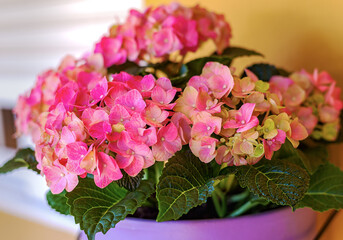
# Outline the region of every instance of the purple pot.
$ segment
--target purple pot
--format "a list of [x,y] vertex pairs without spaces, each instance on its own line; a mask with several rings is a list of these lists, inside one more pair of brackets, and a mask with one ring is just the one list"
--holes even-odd
[[[240,217],[223,219],[193,220],[186,220],[163,222],[158,223],[152,220],[129,218],[118,223],[114,229],[110,229],[105,236],[101,233],[96,234],[96,240],[132,240],[213,240],[211,239],[219,240],[223,239],[243,240],[247,239],[252,240],[267,240],[271,239],[286,240],[312,240],[315,234],[316,220],[316,213],[310,209],[299,209],[294,212],[289,208],[281,208],[259,214],[249,215]],[[80,236],[80,240],[87,240],[86,236],[83,231]]]

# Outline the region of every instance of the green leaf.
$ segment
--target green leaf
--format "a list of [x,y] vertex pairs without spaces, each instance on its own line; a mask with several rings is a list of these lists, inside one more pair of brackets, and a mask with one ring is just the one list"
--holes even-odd
[[208,197],[211,196],[214,189],[213,185],[215,179],[218,174],[218,170],[214,167],[215,165],[203,163],[196,157],[192,153],[189,149],[177,152],[167,163],[162,172],[159,183],[157,186],[157,196],[159,211],[157,221],[166,221],[174,219],[175,220],[179,218],[184,214],[194,207],[206,202]]
[[319,167],[317,171],[312,175],[309,188],[303,199],[294,207],[298,208],[309,207],[317,211],[325,211],[331,209],[339,209],[343,208],[343,172],[337,167],[332,164],[327,162],[327,163]]
[[133,214],[147,199],[155,190],[155,187],[153,183],[149,181],[142,181],[139,187],[133,192],[129,192],[123,188],[119,187],[115,182],[113,182],[103,189],[96,186],[93,179],[85,178],[86,179],[81,179],[77,187],[71,192],[66,194],[68,201],[67,203],[71,206],[70,211],[74,217],[76,223],[80,223],[80,228],[85,231],[89,239],[94,239],[97,232],[101,232],[105,234],[110,228],[114,228],[117,223],[122,220],[125,219],[128,214]]
[[123,64],[119,65],[112,65],[112,66],[108,68],[108,73],[115,74],[115,73],[119,73],[122,71],[124,71],[130,74],[134,75],[138,75],[144,72],[145,67],[140,66],[137,64],[136,63],[127,61]]
[[0,169],[0,174],[6,173],[22,167],[26,167],[38,173],[38,175],[41,171],[37,169],[37,165],[38,163],[35,158],[34,152],[31,148],[28,148],[24,149],[19,149],[16,154],[15,157],[10,160],[3,165]]
[[70,207],[67,203],[67,199],[68,200],[65,195],[66,193],[66,191],[61,192],[63,193],[58,194],[54,194],[50,191],[49,191],[46,196],[48,204],[49,204],[51,208],[52,208],[58,212],[65,215],[70,215]]
[[[255,64],[247,68],[247,69],[251,71],[257,76],[259,80],[266,81],[268,82],[272,76],[279,75],[284,76],[288,76],[289,74],[288,72],[282,69],[279,69],[277,68],[273,65],[262,63],[258,64]],[[243,73],[242,77],[245,77],[246,75],[247,74]]]
[[211,56],[209,57],[199,58],[191,61],[185,64],[181,69],[183,73],[180,76],[172,78],[171,79],[173,86],[182,88],[186,86],[186,84],[191,77],[196,75],[200,75],[202,72],[203,67],[204,67],[207,62],[218,62],[225,65],[229,66],[231,64],[232,60],[231,58],[224,56]]
[[221,56],[225,56],[230,58],[233,59],[238,57],[249,56],[262,56],[263,58],[263,54],[260,53],[256,51],[243,48],[237,47],[229,47],[225,49],[221,55]]
[[328,152],[326,147],[322,145],[318,146],[315,146],[317,147],[303,149],[301,152],[303,154],[302,157],[303,163],[304,165],[311,175],[316,172],[316,171],[321,165],[325,164],[328,160]]
[[275,159],[274,156],[272,160],[263,159],[258,163],[254,165],[238,166],[236,176],[241,186],[249,188],[251,192],[272,202],[281,205],[288,205],[293,206],[302,199],[308,188],[309,184],[309,176],[306,170],[300,166],[290,161],[284,161],[281,159]]
[[144,175],[144,171],[141,171],[137,176],[133,177],[129,176],[126,172],[123,172],[123,177],[119,180],[115,182],[119,185],[119,186],[124,188],[130,191],[133,191],[139,186]]

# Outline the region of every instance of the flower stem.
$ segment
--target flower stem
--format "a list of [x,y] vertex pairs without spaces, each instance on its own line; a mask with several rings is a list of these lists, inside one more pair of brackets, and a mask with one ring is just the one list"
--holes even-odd
[[220,189],[215,189],[213,193],[212,194],[212,198],[214,206],[218,216],[221,218],[225,217],[227,211],[227,207],[226,196]]
[[252,201],[248,201],[239,208],[234,211],[230,214],[229,213],[229,217],[236,217],[241,215],[248,211],[252,208],[260,204],[260,203]]

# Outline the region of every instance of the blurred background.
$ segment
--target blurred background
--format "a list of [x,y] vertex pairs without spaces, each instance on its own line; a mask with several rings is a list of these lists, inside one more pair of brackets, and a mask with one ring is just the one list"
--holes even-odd
[[[68,53],[78,57],[85,52],[92,50],[93,43],[106,33],[109,26],[125,17],[129,8],[142,9],[146,6],[172,2],[165,0],[131,0],[127,1],[93,0],[52,0],[48,1],[38,0],[0,0],[0,105],[2,117],[0,115],[0,136],[4,136],[8,130],[8,109],[12,108],[18,95],[31,87],[38,73],[50,67],[56,67],[63,56]],[[264,54],[265,58],[241,58],[235,65],[239,67],[258,62],[268,62],[291,71],[299,70],[303,68],[311,72],[316,68],[328,71],[338,82],[339,87],[343,87],[343,1],[337,0],[287,0],[261,0],[257,1],[247,0],[178,0],[186,6],[192,6],[198,3],[202,6],[225,15],[232,28],[232,45],[256,50]],[[49,210],[44,199],[46,188],[44,181],[39,177],[25,171],[18,171],[5,176],[0,176],[0,221],[1,239],[76,239],[78,227],[73,224],[73,219],[64,217]],[[339,240],[343,238],[343,229],[339,227],[343,222],[343,214],[339,213],[321,239]],[[0,165],[12,155],[14,151],[4,145],[11,145],[10,140],[3,137],[0,140]],[[331,160],[343,168],[341,144],[330,148]],[[329,213],[321,213],[318,219],[318,227],[322,224]]]

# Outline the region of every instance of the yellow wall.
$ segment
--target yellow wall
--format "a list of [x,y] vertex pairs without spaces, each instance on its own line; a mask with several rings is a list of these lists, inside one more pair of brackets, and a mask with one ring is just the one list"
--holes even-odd
[[[311,71],[315,68],[328,70],[337,80],[342,79],[339,85],[343,87],[343,1],[339,0],[239,0],[179,0],[185,5],[192,6],[198,3],[202,6],[219,13],[224,13],[232,28],[233,32],[232,45],[236,45],[257,50],[261,52],[266,56],[265,60],[272,63],[289,70],[297,70],[303,68]],[[172,2],[165,0],[146,0],[146,5],[155,5]]]
[[[224,13],[232,28],[233,32],[232,45],[245,47],[257,50],[265,55],[265,61],[275,64],[280,67],[293,71],[303,68],[311,72],[315,67],[321,70],[326,70],[337,80],[340,87],[343,87],[343,0],[308,0],[179,0],[179,2],[187,6],[192,6],[198,3],[202,6],[219,13]],[[343,239],[343,212],[340,212],[334,220],[332,224],[322,238],[324,240],[339,240]],[[330,153],[332,160],[337,163],[343,168],[343,150],[342,145],[331,147]],[[146,0],[146,5],[157,5],[172,2],[165,0]],[[246,59],[239,61],[240,64],[246,64],[252,61],[256,62],[264,60],[260,58]],[[328,213],[319,214],[318,226],[320,226],[328,215]]]

